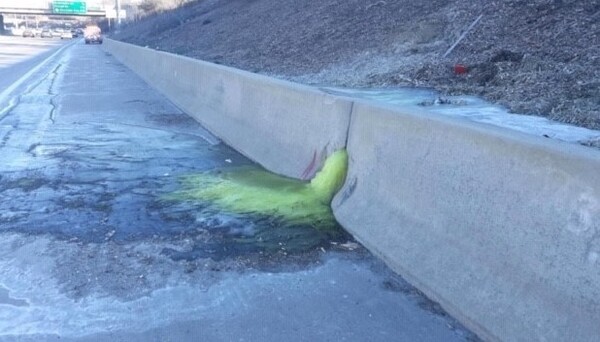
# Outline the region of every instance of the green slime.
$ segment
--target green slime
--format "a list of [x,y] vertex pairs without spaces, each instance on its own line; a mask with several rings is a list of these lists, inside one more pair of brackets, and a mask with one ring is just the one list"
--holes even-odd
[[348,162],[348,157],[345,149],[335,152],[327,158],[323,167],[310,182],[301,181],[277,175],[253,166],[232,167],[227,169],[186,176],[182,177],[183,189],[176,194],[176,198],[186,200],[197,200],[210,203],[222,210],[240,214],[261,214],[281,218],[286,225],[309,225],[319,230],[327,230],[336,229],[337,225],[330,209],[330,204],[333,197],[342,186],[345,180]]

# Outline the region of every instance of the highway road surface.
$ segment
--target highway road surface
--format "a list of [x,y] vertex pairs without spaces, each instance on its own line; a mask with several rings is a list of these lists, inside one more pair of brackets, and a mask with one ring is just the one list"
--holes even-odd
[[[13,61],[6,60],[0,71],[0,170],[0,341],[473,341],[476,337],[361,247],[339,227],[324,234],[308,223],[295,226],[279,218],[257,213],[235,213],[184,194],[190,175],[216,175],[242,165],[244,170],[260,168],[218,140],[97,45],[89,46],[79,40],[50,44],[43,50],[33,49]],[[3,37],[0,41],[0,55],[21,54],[15,37],[8,44]]]
[[10,36],[0,36],[0,90],[6,89],[16,81],[22,77],[61,46],[68,42],[60,39],[25,38]]

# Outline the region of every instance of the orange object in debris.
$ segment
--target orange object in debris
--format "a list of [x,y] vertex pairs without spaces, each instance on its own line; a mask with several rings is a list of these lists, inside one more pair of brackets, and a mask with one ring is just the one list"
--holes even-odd
[[469,71],[468,70],[466,66],[462,64],[455,64],[454,67],[454,73],[458,75],[465,74]]

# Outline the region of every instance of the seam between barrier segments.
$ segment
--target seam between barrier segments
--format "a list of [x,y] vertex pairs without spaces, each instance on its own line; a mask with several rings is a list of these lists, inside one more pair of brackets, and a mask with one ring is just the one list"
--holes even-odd
[[[350,172],[350,161],[348,159],[346,174],[344,182],[341,188],[336,192],[335,197],[341,194],[342,197],[340,201],[336,203],[336,208],[339,208],[352,194],[356,185],[356,178],[349,183],[348,176]],[[344,147],[348,157],[350,159],[350,155],[348,148],[349,141],[350,137],[350,132],[352,125],[353,121],[355,101],[352,99],[349,112],[349,118],[347,126]],[[333,210],[334,201],[330,202],[330,206]]]
[[352,99],[349,113],[349,118],[347,126],[345,140],[344,147],[347,151],[350,135],[350,130],[352,126],[353,119],[353,115],[355,102]]

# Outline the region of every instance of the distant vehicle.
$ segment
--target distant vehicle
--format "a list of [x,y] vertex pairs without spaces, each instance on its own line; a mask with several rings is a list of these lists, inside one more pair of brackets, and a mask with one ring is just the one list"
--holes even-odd
[[91,44],[96,43],[101,44],[103,43],[103,39],[101,35],[102,34],[93,34],[85,37],[85,44]]
[[66,31],[62,33],[60,37],[62,39],[72,39],[73,37],[72,33],[68,31]]
[[24,30],[20,28],[15,27],[11,29],[11,34],[14,36],[22,36]]
[[51,32],[53,38],[54,37],[61,37],[63,33],[61,29],[61,31],[57,30],[55,30]]
[[78,30],[73,29],[72,31],[71,29],[71,33],[73,38],[76,38],[80,35],[79,34]]
[[51,38],[53,37],[52,32],[48,29],[43,29],[40,35],[42,39],[43,38]]
[[31,30],[29,29],[25,29],[22,34],[22,36],[26,38],[27,37],[35,38],[33,37],[35,37],[35,33]]
[[84,31],[84,34],[85,44],[91,44],[95,43],[102,44],[103,40],[101,33],[101,29],[97,26],[87,26]]

